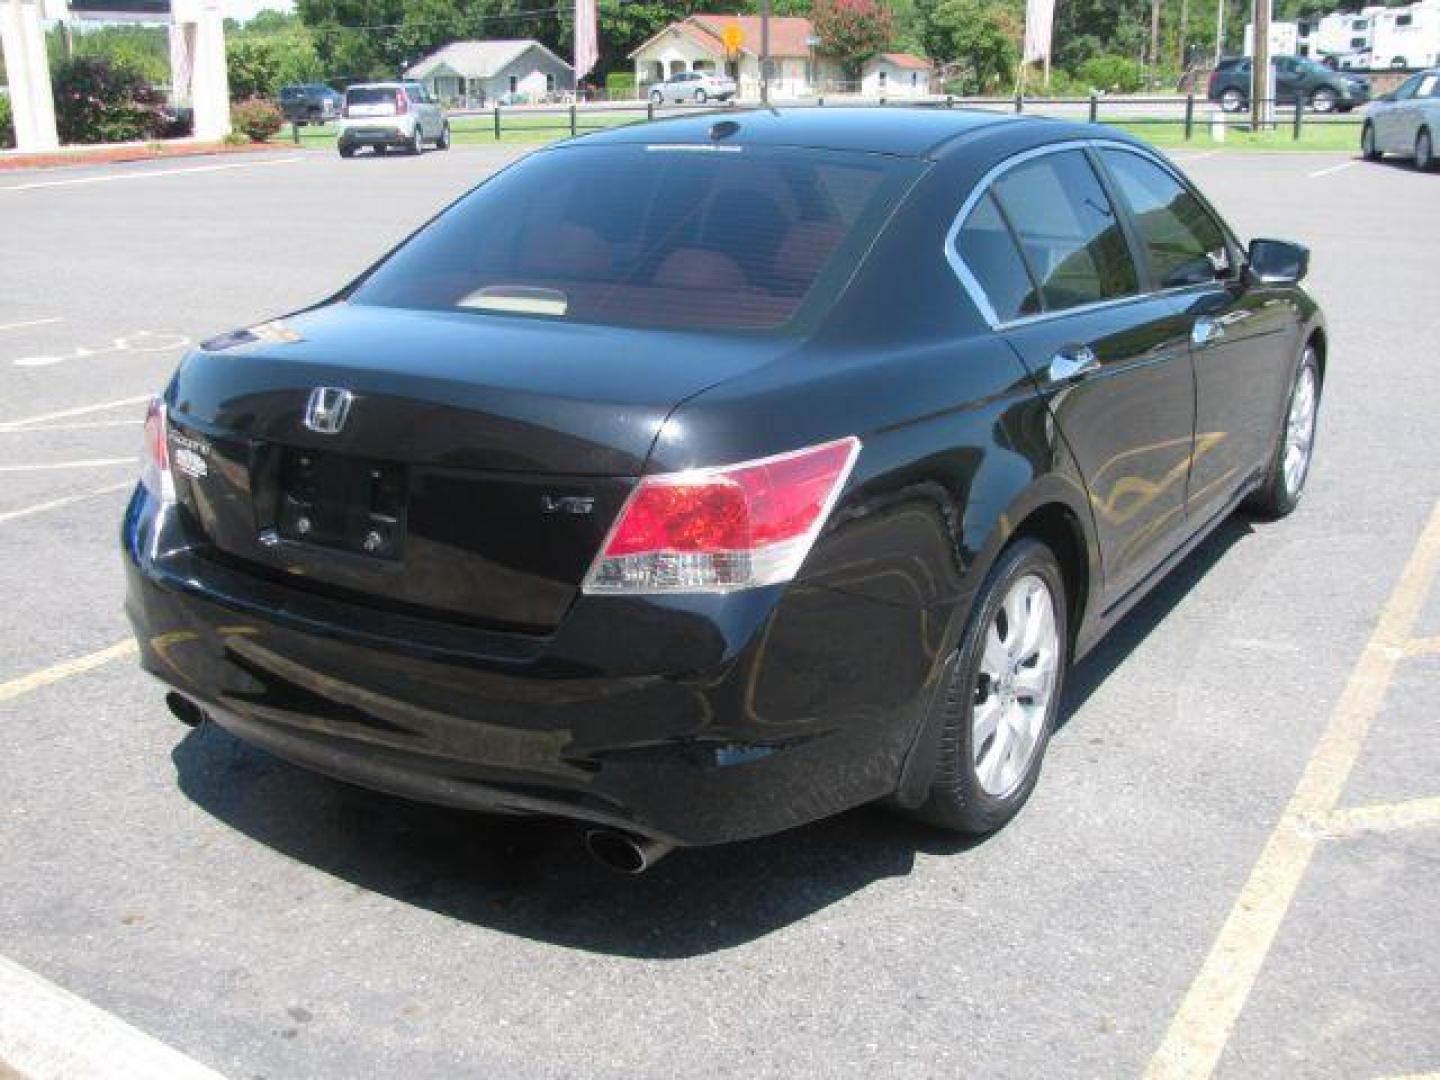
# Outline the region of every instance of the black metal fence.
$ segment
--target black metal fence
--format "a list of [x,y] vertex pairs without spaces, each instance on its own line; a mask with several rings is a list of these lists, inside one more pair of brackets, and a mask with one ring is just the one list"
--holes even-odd
[[[1196,95],[1153,97],[1117,97],[1095,94],[1085,97],[1029,97],[1018,94],[1011,97],[976,97],[936,96],[888,100],[833,96],[773,103],[788,108],[818,108],[838,106],[960,108],[1009,113],[1041,115],[1130,127],[1163,126],[1180,129],[1184,141],[1193,140],[1200,131],[1221,124],[1226,131],[1249,132],[1255,130],[1249,110],[1225,114],[1218,105]],[[487,109],[454,112],[451,116],[484,120],[498,142],[508,135],[550,134],[560,138],[658,117],[735,108],[738,104],[700,106],[688,105],[660,106],[650,102],[598,102],[563,106],[493,106]],[[1289,131],[1298,142],[1310,125],[1351,125],[1357,130],[1364,117],[1358,112],[1317,111],[1302,101],[1270,100],[1259,131]]]

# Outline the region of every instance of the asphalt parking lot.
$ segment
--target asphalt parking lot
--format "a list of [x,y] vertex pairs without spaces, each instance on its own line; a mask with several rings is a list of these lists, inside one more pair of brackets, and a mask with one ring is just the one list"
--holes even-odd
[[[509,146],[345,162],[315,151],[0,176],[0,706],[0,957],[230,1077],[1108,1076],[1395,1077],[1440,1071],[1440,583],[1440,474],[1429,451],[1440,387],[1434,236],[1440,235],[1440,178],[1340,155],[1176,154],[1242,235],[1297,238],[1313,247],[1311,283],[1331,322],[1331,359],[1314,470],[1303,506],[1284,523],[1229,522],[1187,561],[1072,678],[1069,706],[1036,795],[1013,826],[981,844],[964,844],[868,808],[760,842],[676,854],[641,879],[620,879],[586,860],[575,829],[417,806],[304,773],[210,728],[180,727],[128,650],[117,530],[138,449],[143,398],[160,387],[188,343],[320,300],[461,191],[528,148]],[[33,1012],[0,982],[0,1070]]]

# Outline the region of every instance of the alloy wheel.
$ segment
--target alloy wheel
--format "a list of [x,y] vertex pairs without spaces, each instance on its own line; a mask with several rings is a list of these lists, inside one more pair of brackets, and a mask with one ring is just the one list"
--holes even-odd
[[1244,104],[1242,95],[1237,91],[1232,89],[1227,91],[1222,95],[1221,104],[1223,110],[1231,113],[1240,111]]
[[1282,468],[1286,494],[1293,499],[1299,493],[1307,475],[1313,448],[1317,400],[1317,382],[1313,350],[1307,349],[1299,378],[1294,389],[1287,418]]
[[1318,113],[1328,113],[1333,111],[1336,102],[1335,93],[1327,89],[1321,89],[1312,96],[1312,108]]
[[1045,581],[1036,574],[1025,574],[1011,585],[985,633],[972,710],[972,760],[981,789],[995,798],[1006,798],[1024,781],[1044,730],[1056,686],[1060,654],[1054,599]]

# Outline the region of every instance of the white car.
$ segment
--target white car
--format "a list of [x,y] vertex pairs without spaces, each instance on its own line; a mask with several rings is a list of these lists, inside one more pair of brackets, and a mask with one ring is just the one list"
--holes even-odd
[[664,82],[653,85],[649,92],[649,100],[656,105],[689,102],[704,104],[710,101],[727,101],[735,96],[737,89],[735,81],[728,76],[699,71],[678,72]]
[[359,84],[349,87],[346,91],[337,144],[340,155],[349,159],[360,147],[370,146],[378,153],[392,147],[419,154],[427,141],[442,151],[449,148],[451,137],[449,122],[421,82],[402,82]]
[[1417,168],[1426,171],[1437,166],[1437,144],[1440,140],[1440,67],[1412,75],[1393,92],[1377,98],[1369,107],[1362,132],[1362,154],[1367,160],[1376,161],[1388,153],[1413,158]]

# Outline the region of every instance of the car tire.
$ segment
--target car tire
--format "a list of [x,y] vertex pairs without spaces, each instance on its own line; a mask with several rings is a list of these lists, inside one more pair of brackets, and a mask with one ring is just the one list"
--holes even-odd
[[1367,121],[1362,128],[1361,147],[1361,153],[1364,160],[1373,162],[1381,160],[1384,154],[1376,148],[1374,128],[1373,124]]
[[664,101],[663,95],[659,90],[650,92],[649,99],[651,104],[658,107],[663,105]]
[[1312,460],[1322,385],[1317,351],[1313,342],[1306,345],[1287,402],[1286,411],[1264,482],[1246,502],[1245,508],[1255,516],[1271,520],[1285,517],[1296,508],[1303,493]]
[[1327,114],[1336,110],[1337,96],[1334,91],[1323,86],[1312,94],[1310,103],[1313,111],[1320,114]]
[[[926,802],[907,812],[917,819],[963,834],[986,834],[1001,828],[1019,812],[1037,783],[1045,750],[1058,713],[1069,656],[1067,595],[1062,571],[1050,547],[1027,537],[1011,545],[1000,556],[974,600],[965,630],[938,689],[933,722],[942,724],[935,770]],[[1027,649],[1027,633],[1033,633],[1034,649]],[[1013,615],[1024,611],[1023,622]]]
[[450,149],[451,144],[451,128],[448,122],[443,124],[441,132],[436,144],[437,149],[442,151]]
[[1223,111],[1229,113],[1236,113],[1245,108],[1246,104],[1245,96],[1238,89],[1232,88],[1224,91],[1220,98],[1220,104]]
[[1414,156],[1415,167],[1421,171],[1434,171],[1437,164],[1434,146],[1433,138],[1429,130],[1422,128],[1416,137]]
[[355,155],[355,147],[350,145],[342,144],[338,144],[338,150],[339,154],[342,158],[349,159]]
[[701,89],[697,89],[694,96],[694,100],[697,105],[705,105],[708,101],[708,94],[703,88]]

